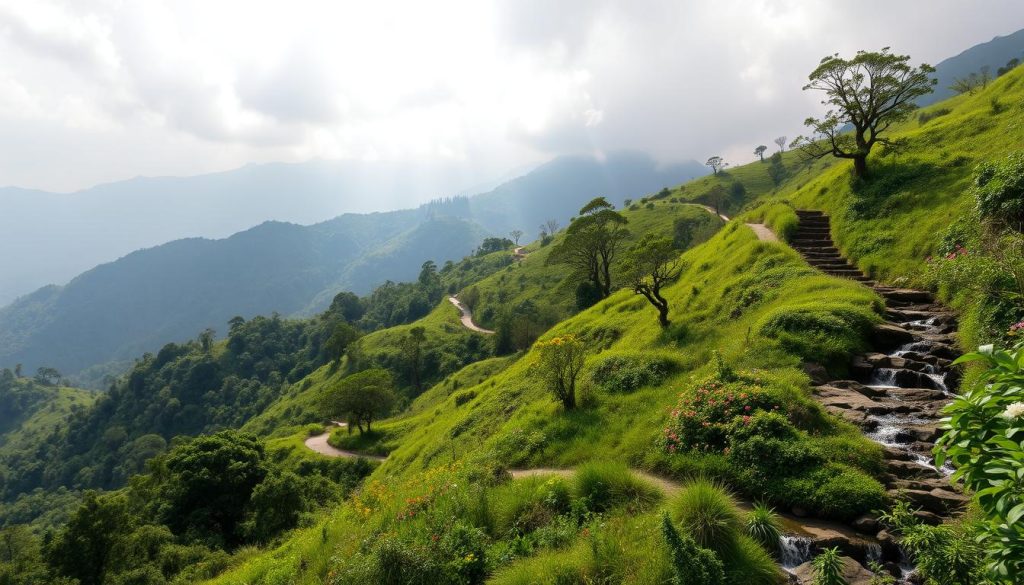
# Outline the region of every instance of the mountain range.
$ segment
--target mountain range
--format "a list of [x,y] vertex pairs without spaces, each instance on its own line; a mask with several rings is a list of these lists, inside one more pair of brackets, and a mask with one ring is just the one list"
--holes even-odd
[[472,197],[449,199],[415,209],[363,214],[345,214],[327,221],[306,226],[285,222],[267,222],[223,239],[187,238],[138,251],[80,274],[64,286],[47,285],[0,309],[0,365],[22,364],[29,372],[44,364],[70,374],[93,365],[123,360],[155,350],[168,341],[188,339],[206,327],[223,329],[230,318],[276,312],[285,315],[307,314],[325,307],[337,292],[348,290],[364,295],[383,282],[413,280],[426,259],[441,263],[466,256],[488,235],[505,235],[514,228],[532,234],[546,219],[556,219],[564,224],[584,202],[599,194],[619,202],[626,196],[650,192],[706,173],[697,162],[660,166],[646,154],[613,153],[602,159],[586,156],[563,156],[487,192]]

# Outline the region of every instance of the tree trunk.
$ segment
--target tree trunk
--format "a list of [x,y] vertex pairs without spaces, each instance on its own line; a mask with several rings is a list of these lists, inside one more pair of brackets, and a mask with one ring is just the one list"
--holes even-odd
[[859,177],[863,177],[867,175],[866,155],[858,155],[853,158],[854,166],[854,172],[855,176]]
[[667,303],[657,306],[659,313],[659,322],[662,328],[665,328],[669,326],[670,322],[668,318],[668,314],[669,308]]

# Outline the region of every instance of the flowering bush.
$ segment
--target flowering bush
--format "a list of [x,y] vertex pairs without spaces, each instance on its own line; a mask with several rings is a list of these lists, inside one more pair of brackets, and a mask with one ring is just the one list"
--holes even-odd
[[944,412],[948,417],[944,434],[937,443],[935,450],[937,464],[941,466],[948,459],[956,468],[953,478],[962,481],[973,493],[985,520],[978,539],[986,549],[990,570],[1000,583],[1008,576],[1024,574],[1024,489],[1022,485],[1024,453],[1024,342],[1011,351],[996,350],[991,346],[984,346],[978,352],[965,355],[954,363],[981,361],[988,368],[979,382],[953,401]]
[[717,379],[708,379],[697,384],[692,390],[682,393],[678,402],[672,410],[662,438],[663,448],[670,453],[689,449],[712,452],[728,452],[730,428],[734,423],[741,425],[749,424],[757,411],[778,411],[781,407],[777,398],[765,391],[758,381],[740,376],[734,382],[722,382]]

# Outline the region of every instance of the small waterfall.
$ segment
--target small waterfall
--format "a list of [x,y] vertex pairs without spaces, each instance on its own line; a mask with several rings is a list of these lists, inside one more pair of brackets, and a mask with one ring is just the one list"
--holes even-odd
[[880,544],[874,543],[868,543],[864,545],[865,551],[865,564],[872,563],[880,563],[882,559],[882,549]]
[[875,368],[867,385],[868,387],[881,388],[892,388],[897,387],[895,383],[896,369],[886,368]]
[[779,556],[782,566],[787,569],[791,569],[813,559],[812,548],[812,542],[811,538],[782,535],[779,541]]

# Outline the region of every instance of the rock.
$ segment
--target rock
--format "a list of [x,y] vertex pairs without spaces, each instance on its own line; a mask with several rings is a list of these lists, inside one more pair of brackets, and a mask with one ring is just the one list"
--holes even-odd
[[900,550],[898,542],[894,536],[886,530],[882,529],[874,536],[882,548],[882,554],[885,559],[900,559]]
[[878,292],[884,299],[895,301],[909,303],[930,303],[934,301],[934,297],[931,293],[924,291],[909,289],[884,289]]
[[[873,574],[862,566],[851,557],[841,557],[843,564],[843,569],[842,573],[845,580],[849,585],[870,585]],[[810,585],[814,583],[814,571],[812,562],[807,562],[793,569],[792,572],[797,577],[798,581],[801,585]]]
[[872,398],[884,396],[887,394],[887,390],[883,388],[876,388],[867,386],[859,382],[851,380],[834,380],[827,385],[836,388],[852,390],[862,395]]
[[904,490],[901,492],[903,496],[911,500],[912,503],[922,507],[926,510],[939,514],[948,514],[950,511],[962,508],[967,502],[967,497],[947,489],[935,488],[929,491],[919,490]]
[[822,385],[829,382],[829,376],[827,370],[819,364],[811,362],[806,362],[802,365],[804,372],[810,377],[812,385]]
[[874,326],[871,339],[874,346],[883,349],[894,349],[914,341],[914,335],[908,330],[892,324],[885,323]]
[[864,515],[851,522],[851,525],[854,529],[863,534],[877,534],[880,528],[879,522],[877,518],[871,515]]

